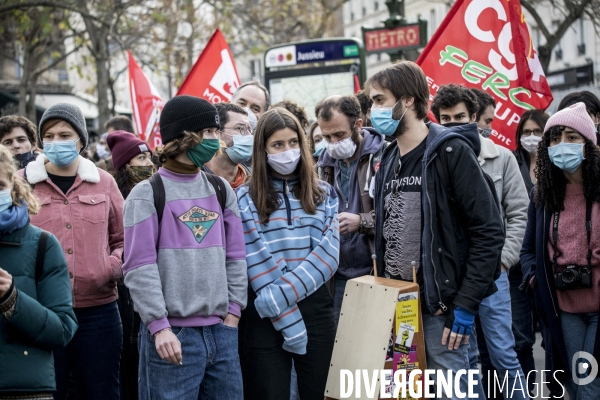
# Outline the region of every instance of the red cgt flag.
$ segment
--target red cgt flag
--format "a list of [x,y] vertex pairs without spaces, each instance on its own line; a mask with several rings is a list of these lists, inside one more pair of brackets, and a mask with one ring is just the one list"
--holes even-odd
[[481,89],[492,95],[496,101],[495,117],[493,125],[495,129],[491,137],[496,143],[512,149],[516,148],[515,136],[518,123],[522,114],[529,109],[546,109],[553,100],[551,92],[527,27],[519,0],[457,0],[446,17],[429,42],[417,61],[426,75],[430,89],[430,102],[440,86],[451,83],[462,84],[468,87]]
[[188,74],[178,91],[176,95],[190,95],[203,98],[213,103],[229,101],[240,83],[239,77],[236,70],[231,52],[225,39],[219,29],[216,29],[197,61]]
[[128,65],[130,92],[133,113],[133,117],[137,132],[140,138],[148,143],[151,148],[162,145],[159,128],[159,119],[164,103],[155,87],[148,79],[129,51],[128,52]]

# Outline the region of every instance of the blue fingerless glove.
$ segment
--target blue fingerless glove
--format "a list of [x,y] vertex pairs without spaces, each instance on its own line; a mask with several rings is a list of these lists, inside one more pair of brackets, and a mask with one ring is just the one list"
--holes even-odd
[[454,320],[452,328],[452,332],[459,334],[466,335],[470,335],[474,321],[475,315],[457,305],[454,310]]

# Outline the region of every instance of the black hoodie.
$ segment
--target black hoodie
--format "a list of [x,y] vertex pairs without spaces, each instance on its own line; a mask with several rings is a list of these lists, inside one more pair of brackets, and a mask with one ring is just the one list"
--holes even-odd
[[[422,219],[423,223],[421,265],[425,286],[420,290],[426,295],[422,301],[432,315],[440,309],[449,316],[447,327],[453,319],[454,306],[459,306],[475,315],[482,300],[497,290],[494,281],[500,274],[498,262],[504,242],[504,236],[502,220],[495,203],[494,196],[485,179],[477,159],[480,149],[480,141],[475,123],[449,128],[431,122],[426,140],[426,148],[422,163]],[[384,153],[376,180],[375,200],[376,222],[375,244],[379,276],[383,276],[385,245],[383,237],[384,208],[383,185],[392,178],[394,167],[392,161],[397,150],[397,142],[393,142]],[[441,180],[438,176],[434,161],[440,151],[447,151],[449,178],[455,199],[462,216],[461,221],[466,221],[463,226],[455,214]]]

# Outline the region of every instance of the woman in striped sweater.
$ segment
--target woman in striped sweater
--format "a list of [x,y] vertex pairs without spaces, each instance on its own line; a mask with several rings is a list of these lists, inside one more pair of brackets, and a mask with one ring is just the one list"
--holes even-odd
[[332,298],[324,284],[333,276],[338,266],[339,250],[338,201],[334,190],[327,184],[316,179],[311,151],[300,124],[292,114],[281,108],[274,108],[263,115],[256,128],[254,140],[252,176],[249,182],[239,188],[237,192],[245,239],[250,290],[247,309],[241,321],[241,352],[245,399],[280,399],[289,397],[292,360],[296,369],[300,396],[303,400],[323,398],[335,334]]

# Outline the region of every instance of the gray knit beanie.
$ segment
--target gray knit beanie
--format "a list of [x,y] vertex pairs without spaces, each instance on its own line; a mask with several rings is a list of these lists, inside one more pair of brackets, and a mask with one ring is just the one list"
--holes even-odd
[[58,103],[48,108],[43,114],[39,124],[38,134],[39,144],[43,147],[42,129],[46,122],[53,119],[59,119],[69,123],[78,134],[82,142],[82,150],[86,148],[88,144],[89,136],[86,127],[86,122],[81,110],[76,106],[66,103]]

